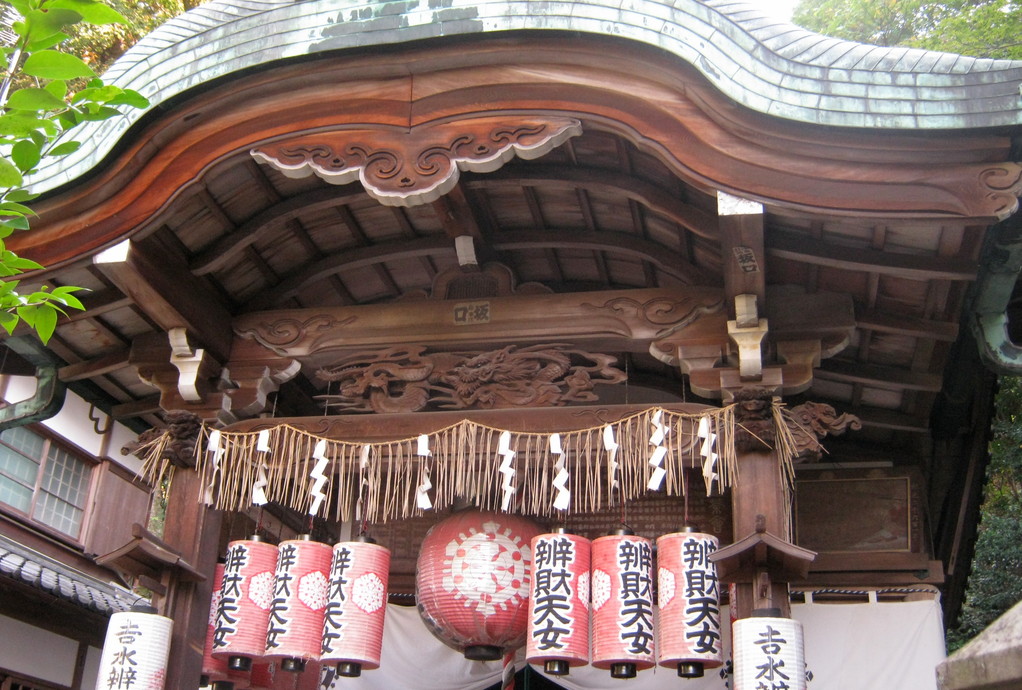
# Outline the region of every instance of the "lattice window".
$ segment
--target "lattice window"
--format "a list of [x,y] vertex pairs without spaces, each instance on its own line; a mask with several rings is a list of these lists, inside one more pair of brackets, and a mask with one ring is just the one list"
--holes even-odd
[[0,502],[37,522],[72,538],[80,536],[90,486],[93,466],[89,463],[56,444],[53,440],[26,428],[20,427],[3,431],[0,435]]

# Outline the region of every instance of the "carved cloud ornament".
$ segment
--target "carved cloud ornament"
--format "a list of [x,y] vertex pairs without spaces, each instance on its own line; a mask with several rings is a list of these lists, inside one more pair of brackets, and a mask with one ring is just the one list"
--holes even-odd
[[521,348],[510,345],[493,351],[472,353],[458,352],[427,353],[425,346],[394,347],[372,353],[360,353],[317,371],[317,378],[337,384],[337,392],[320,396],[329,406],[349,412],[393,413],[418,411],[430,406],[442,409],[494,409],[564,405],[570,403],[596,402],[599,398],[593,391],[595,384],[615,384],[625,380],[625,373],[612,366],[616,358],[608,355],[585,352],[562,345],[540,345]]
[[582,131],[578,119],[560,117],[501,115],[425,124],[407,128],[377,125],[303,135],[255,148],[250,152],[257,161],[276,168],[288,177],[301,178],[314,174],[328,182],[339,185],[360,181],[368,194],[386,206],[414,206],[429,203],[443,196],[457,184],[460,170],[482,173],[494,172],[515,156],[528,160],[539,158]]

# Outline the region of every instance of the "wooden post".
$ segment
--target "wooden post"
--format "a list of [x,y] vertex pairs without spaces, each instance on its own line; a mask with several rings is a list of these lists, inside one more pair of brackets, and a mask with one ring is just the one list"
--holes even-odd
[[174,690],[199,687],[204,643],[207,630],[213,574],[216,561],[222,516],[220,512],[208,508],[201,503],[203,490],[198,473],[190,469],[176,468],[168,501],[166,526],[162,540],[181,553],[183,558],[196,570],[209,575],[204,581],[188,582],[175,575],[168,578],[168,591],[161,613],[173,619],[174,623],[170,656],[168,663],[166,688]]

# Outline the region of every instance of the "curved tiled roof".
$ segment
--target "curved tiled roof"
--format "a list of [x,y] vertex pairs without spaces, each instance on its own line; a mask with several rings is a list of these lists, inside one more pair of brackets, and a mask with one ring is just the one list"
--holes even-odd
[[141,598],[122,587],[102,581],[64,565],[57,561],[0,536],[0,577],[9,578],[24,583],[82,607],[107,615],[127,610]]
[[[106,81],[142,92],[155,106],[194,87],[237,72],[279,60],[349,48],[392,44],[420,39],[519,30],[556,30],[615,36],[655,46],[690,63],[726,96],[752,109],[792,120],[831,126],[897,129],[952,129],[1022,124],[1019,86],[1022,81],[1022,62],[980,59],[913,49],[876,47],[820,36],[765,14],[753,4],[731,0],[554,0],[539,2],[507,0],[214,0],[168,22],[130,49],[105,75]],[[77,153],[43,169],[34,180],[38,192],[62,185],[96,164],[141,113],[133,112],[114,121],[87,124],[75,137],[87,143]]]

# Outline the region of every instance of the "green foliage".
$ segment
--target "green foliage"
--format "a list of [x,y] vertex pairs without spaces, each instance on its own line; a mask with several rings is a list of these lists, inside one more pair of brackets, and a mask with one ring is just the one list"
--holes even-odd
[[[126,22],[119,12],[97,0],[10,0],[10,4],[22,17],[11,26],[18,39],[14,45],[3,49],[7,63],[0,89],[0,271],[0,326],[11,334],[21,321],[32,328],[45,343],[52,336],[59,315],[67,309],[82,309],[83,305],[74,293],[81,289],[73,286],[45,287],[19,293],[19,281],[9,279],[22,273],[43,267],[8,250],[4,241],[14,232],[28,230],[32,210],[24,204],[35,197],[25,186],[25,179],[44,159],[69,155],[80,145],[68,134],[82,122],[107,119],[120,114],[116,106],[147,107],[148,101],[136,92],[105,85],[85,61],[58,48],[74,27],[118,24]],[[68,87],[71,80],[87,80],[84,88],[77,90]]]
[[1011,0],[948,0],[944,2],[929,2],[925,0],[800,0],[793,17],[793,23],[823,34],[866,43],[886,46],[901,45],[985,57],[1022,59],[1022,5]]
[[956,628],[948,631],[949,650],[955,650],[981,631],[1014,604],[1022,599],[1022,379],[1005,377],[1001,381],[996,401],[997,411],[993,424],[985,498],[965,604]]

